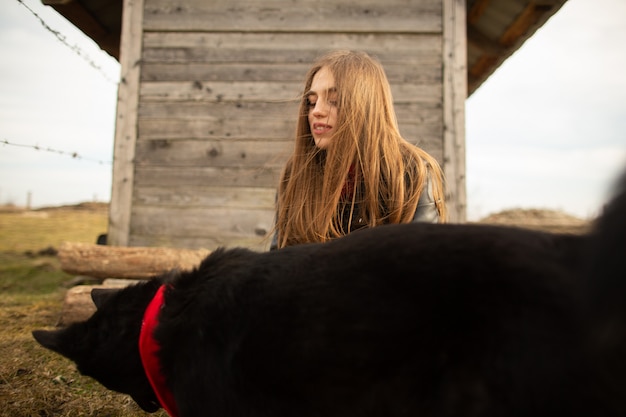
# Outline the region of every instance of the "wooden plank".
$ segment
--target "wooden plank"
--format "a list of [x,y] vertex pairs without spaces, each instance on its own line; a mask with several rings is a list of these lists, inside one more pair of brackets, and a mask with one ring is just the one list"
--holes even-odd
[[[294,132],[297,115],[297,104],[292,101],[256,103],[214,100],[214,101],[162,101],[144,102],[140,108],[141,116],[138,122],[138,131],[142,140],[213,139],[290,141]],[[442,92],[437,86],[415,87],[399,86],[396,94],[402,101],[395,104],[400,125],[404,127],[407,135],[416,137],[420,135],[440,134],[442,122],[440,103],[435,97]],[[422,98],[427,102],[419,102]]]
[[419,142],[423,143],[429,141],[440,142],[443,129],[441,121],[432,124],[422,123],[407,123],[409,122],[400,123],[399,127],[402,135],[405,138],[410,142],[415,143]]
[[140,92],[141,100],[148,101],[155,100],[200,101],[212,101],[216,102],[227,101],[263,101],[267,102],[278,101],[298,100],[302,86],[300,82],[233,82],[192,80],[185,82],[142,82]]
[[282,34],[248,33],[157,32],[146,33],[143,57],[143,62],[159,62],[186,63],[190,62],[276,64],[310,64],[320,55],[328,51],[342,49],[352,49],[363,50],[376,57],[385,64],[416,64],[423,61],[436,62],[440,61],[441,39],[440,34],[351,34],[335,33],[331,34],[315,33]]
[[173,190],[180,188],[182,183],[186,186],[217,185],[228,187],[256,187],[277,188],[285,158],[280,168],[276,167],[232,167],[222,168],[203,166],[196,166],[180,167],[140,165],[136,166],[135,178],[136,188],[139,189],[148,186],[159,186]]
[[[469,72],[470,78],[479,79],[482,83],[482,75],[484,74],[498,62],[499,58],[496,56],[487,55],[483,55],[470,67]],[[472,90],[475,88],[472,86]]]
[[[292,141],[293,127],[295,122],[270,120],[258,121],[235,120],[223,119],[218,121],[206,120],[171,119],[149,119],[139,121],[140,140],[136,148],[136,161],[137,165],[164,164],[180,166],[215,164],[219,166],[258,166],[271,167],[283,160],[289,154]],[[420,122],[418,116],[410,120],[400,120],[400,130],[406,138],[441,138],[443,126],[440,117],[430,122]],[[279,128],[283,129],[282,135]]]
[[202,185],[187,185],[183,187],[144,186],[137,189],[135,196],[135,203],[144,206],[175,207],[197,207],[232,208],[241,209],[248,208],[273,210],[275,206],[276,189],[272,188],[246,187],[230,187],[219,185],[200,184]]
[[176,118],[183,119],[198,119],[217,120],[227,118],[239,120],[245,119],[250,120],[268,118],[286,120],[291,120],[294,128],[298,112],[298,102],[294,100],[287,101],[268,101],[264,102],[230,101],[212,102],[208,101],[186,101],[182,102],[160,101],[141,102],[138,111],[140,119]]
[[[295,118],[281,118],[251,119],[242,117],[236,120],[219,118],[211,119],[162,119],[158,118],[140,119],[138,125],[139,133],[141,140],[153,140],[152,146],[159,147],[165,147],[172,141],[194,139],[210,140],[215,139],[238,141],[255,140],[253,141],[285,142],[291,139],[295,124]],[[240,155],[244,159],[249,155],[245,152]],[[215,150],[211,149],[211,153],[215,153]]]
[[491,0],[475,0],[474,3],[469,11],[467,19],[471,26],[472,25],[478,22],[491,2]]
[[436,84],[391,84],[391,89],[395,105],[396,104],[420,103],[422,105],[432,105],[441,104],[443,98],[442,95],[442,85],[438,83]]
[[122,70],[121,82],[118,88],[118,101],[115,133],[111,201],[109,212],[108,237],[110,243],[116,245],[126,245],[129,237],[130,215],[132,202],[134,165],[134,150],[136,138],[137,111],[139,98],[140,65],[135,65],[140,62],[142,42],[143,0],[124,0],[120,52],[120,62]]
[[[380,59],[391,79],[404,79],[409,74],[422,74],[423,70],[430,67],[441,68],[441,39],[440,35],[378,34],[308,34],[220,33],[204,33],[200,32],[182,33],[157,32],[145,34],[143,63],[150,68],[153,63],[166,70],[171,65],[185,73],[193,73],[192,77],[176,79],[207,79],[197,73],[206,73],[217,65],[233,69],[230,74],[222,70],[218,74],[225,74],[228,78],[216,77],[210,79],[245,79],[302,81],[310,63],[318,56],[327,50],[342,49],[355,49],[364,50]],[[146,80],[161,79],[150,74]],[[294,39],[297,39],[298,47],[294,48]],[[176,74],[175,70],[170,70],[170,74]]]
[[453,222],[464,222],[466,218],[465,143],[465,100],[467,96],[466,31],[466,9],[463,2],[459,2],[455,0],[443,0],[444,14],[444,39],[442,55],[444,63],[443,92],[443,167],[447,182],[447,199],[449,220]]
[[[270,233],[273,228],[275,213],[274,209],[228,208],[198,207],[169,207],[147,206],[136,204],[133,207],[133,221],[131,235],[137,235],[161,237],[165,239],[182,238],[189,238],[206,239],[209,243],[212,239],[226,242],[232,239],[251,238],[263,238]],[[208,242],[204,247],[212,248]],[[184,219],[184,221],[176,221],[176,219]]]
[[406,140],[415,145],[419,147],[427,152],[438,161],[442,164],[443,158],[443,149],[441,139],[441,130],[439,130],[438,134],[429,136],[425,135],[417,136],[412,136],[406,135],[401,127],[401,133]]
[[[271,63],[171,63],[155,63],[145,62],[142,68],[142,81],[148,82],[159,81],[179,81],[202,80],[207,82],[216,81],[251,81],[274,82],[293,82],[303,85],[305,76],[311,63],[303,64],[278,65]],[[390,83],[441,84],[442,70],[441,59],[436,62],[430,62],[423,60],[418,63],[384,63],[385,71]]]
[[[143,44],[145,52],[160,48],[201,48],[214,51],[223,50],[234,52],[239,51],[266,50],[271,46],[273,51],[277,56],[274,62],[274,56],[256,56],[254,62],[268,62],[291,63],[303,53],[308,55],[310,60],[301,62],[308,64],[320,54],[330,50],[345,49],[363,50],[386,62],[413,62],[417,60],[406,53],[422,55],[441,52],[441,34],[421,33],[343,33],[336,31],[332,33],[314,32],[283,33],[279,32],[264,33],[260,32],[218,32],[206,31],[184,32],[160,31],[144,33]],[[223,54],[212,57],[212,60],[233,58]],[[236,60],[252,61],[253,60],[240,53]],[[294,47],[294,39],[297,39],[298,48]]]
[[[218,120],[229,117],[250,123],[257,119],[267,118],[284,120],[293,125],[294,133],[298,110],[298,103],[292,101],[278,102],[224,102],[190,101],[184,102],[152,101],[140,103],[138,114],[140,119],[148,122],[148,119],[161,119],[165,118]],[[398,119],[420,123],[440,123],[442,119],[442,108],[441,103],[395,103],[394,106]]]
[[394,107],[397,117],[401,124],[404,123],[429,124],[442,124],[442,108],[441,103],[395,103]]
[[220,247],[244,247],[252,250],[261,251],[268,251],[271,240],[271,236],[264,237],[258,236],[240,236],[224,238],[220,236],[188,237],[189,236],[161,236],[135,234],[131,236],[130,244],[133,246],[161,246],[165,245],[174,247],[194,249],[200,247],[208,247],[216,249]]
[[480,31],[473,27],[469,27],[467,31],[467,40],[473,48],[480,50],[479,54],[485,54],[489,56],[497,57],[502,55],[506,53],[506,49],[500,43],[493,40]]
[[541,5],[537,5],[535,1],[530,1],[526,6],[522,12],[507,29],[501,36],[499,40],[500,44],[506,47],[510,47],[517,43],[524,35],[528,33],[531,28],[537,24],[546,13],[546,11],[551,9],[551,6]]
[[269,1],[259,2],[248,0],[214,1],[198,0],[188,0],[184,3],[174,5],[168,0],[146,0],[144,26],[147,31],[186,31],[279,32],[338,32],[338,27],[343,32],[415,32],[440,33],[442,29],[440,0],[423,0],[418,2],[407,0],[399,0],[382,2],[371,0],[355,2],[351,0],[336,0],[332,2],[322,2],[311,0],[301,0],[292,2],[278,1]]
[[[223,139],[242,140],[254,139],[258,141],[263,140],[270,142],[284,142],[290,139],[294,130],[295,118],[290,119],[286,118],[269,117],[265,119],[247,119],[243,118],[235,119],[222,118],[202,119],[181,119],[177,118],[163,119],[140,119],[138,124],[139,136],[142,140],[160,140],[160,142],[153,142],[152,145],[163,147],[168,146],[169,143],[179,139]],[[242,149],[242,158],[254,156]],[[258,144],[254,151],[262,152],[261,148],[264,144]]]
[[[279,141],[285,143],[285,149],[282,153],[279,148],[270,150],[282,162],[290,151],[295,127],[297,111],[291,107],[291,103],[236,103],[222,102],[218,103],[202,102],[146,102],[140,109],[139,129],[141,140],[149,139],[154,142],[143,146],[167,148],[173,141],[194,139],[205,140],[246,141],[254,143],[260,140],[271,141]],[[408,140],[413,141],[422,138],[434,143],[440,142],[443,129],[443,121],[440,103],[397,103],[395,107],[402,132]],[[198,156],[207,152],[217,152],[208,147],[201,151],[183,151]],[[271,137],[265,132],[280,132],[284,133]],[[245,151],[240,145],[236,152]],[[233,158],[245,163],[244,159]],[[232,156],[238,154],[231,151]],[[281,113],[282,117],[274,116]],[[224,119],[229,116],[234,119]],[[441,151],[436,153],[441,157]],[[166,118],[167,114],[173,119]]]
[[[302,84],[295,82],[223,82],[219,81],[211,82],[201,80],[199,81],[177,82],[145,82],[141,84],[140,96],[143,101],[212,101],[216,102],[229,101],[237,102],[242,101],[260,101],[264,102],[298,100]],[[441,84],[391,84],[392,94],[396,103],[442,103],[442,89]]]
[[[291,150],[291,142],[232,140],[165,140],[141,140],[137,141],[136,158],[137,166],[162,165],[173,167],[209,166],[214,167],[251,167],[280,168]],[[175,121],[170,121],[162,126],[173,126]]]
[[293,64],[278,66],[273,63],[219,63],[191,62],[187,63],[157,62],[145,62],[142,71],[142,81],[186,81],[193,80],[216,81],[252,81],[275,82],[291,82],[303,84],[305,76],[311,64]]
[[[329,49],[326,47],[313,50],[299,49],[292,49],[293,41],[298,37],[292,36],[291,46],[280,49],[276,46],[270,44],[262,48],[245,48],[241,47],[232,49],[220,48],[215,49],[203,46],[199,47],[163,47],[144,49],[143,61],[150,63],[204,63],[208,62],[215,63],[248,63],[252,65],[261,64],[273,64],[277,66],[298,63],[311,63],[320,55]],[[375,51],[365,45],[356,46],[348,49],[365,49],[385,64],[416,64],[425,62],[438,63],[438,51],[430,47],[425,50],[415,47],[411,49],[403,50],[399,49]],[[437,40],[437,38],[432,36],[429,38]]]

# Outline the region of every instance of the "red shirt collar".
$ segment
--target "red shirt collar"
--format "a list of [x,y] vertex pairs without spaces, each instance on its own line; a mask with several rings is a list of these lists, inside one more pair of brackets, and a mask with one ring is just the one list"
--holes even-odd
[[346,181],[343,186],[341,194],[341,197],[345,199],[351,199],[354,191],[355,183],[355,166],[356,165],[352,164],[349,169],[348,175],[347,176]]
[[164,296],[165,285],[161,285],[152,300],[149,304],[144,314],[139,340],[139,351],[143,366],[148,379],[161,405],[171,417],[178,417],[178,411],[174,396],[167,386],[162,372],[158,355],[159,345],[153,336],[154,330],[158,324],[158,315],[164,303]]

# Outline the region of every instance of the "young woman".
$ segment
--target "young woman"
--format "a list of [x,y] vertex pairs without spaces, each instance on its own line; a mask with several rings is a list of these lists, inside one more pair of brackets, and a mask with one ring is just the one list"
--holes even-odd
[[399,132],[389,84],[381,64],[365,53],[348,51],[336,51],[321,57],[310,70],[307,76],[301,103],[294,151],[286,164],[278,190],[276,222],[276,231],[271,249],[302,243],[322,242],[345,235],[360,228],[395,223],[406,223],[414,221],[443,222],[446,218],[443,184],[443,174],[437,161],[424,151],[403,139]]

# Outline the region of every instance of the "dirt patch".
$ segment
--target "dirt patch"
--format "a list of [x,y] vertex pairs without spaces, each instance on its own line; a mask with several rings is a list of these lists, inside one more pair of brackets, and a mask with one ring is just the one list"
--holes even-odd
[[[0,350],[4,358],[0,372],[0,417],[54,416],[59,417],[90,416],[103,417],[107,416],[130,417],[148,416],[128,396],[109,391],[92,380],[79,374],[74,365],[70,361],[40,347],[31,336],[31,330],[38,328],[52,328],[57,320],[61,305],[61,296],[52,296],[25,304],[0,301],[0,322],[3,328],[0,332]],[[159,413],[154,416],[166,417],[166,414]]]
[[592,224],[592,221],[582,219],[566,213],[562,211],[546,209],[521,209],[510,209],[489,215],[476,223],[482,224],[488,224],[519,227],[557,233],[563,233],[582,234],[588,232]]

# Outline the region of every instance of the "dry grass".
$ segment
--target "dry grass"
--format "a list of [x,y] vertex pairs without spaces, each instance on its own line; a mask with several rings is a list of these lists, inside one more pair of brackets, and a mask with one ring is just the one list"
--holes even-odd
[[58,247],[62,241],[73,241],[91,243],[96,243],[97,236],[102,233],[106,233],[107,227],[107,210],[105,205],[91,204],[82,208],[65,208],[45,209],[33,211],[28,210],[20,211],[0,211],[0,229],[2,233],[0,237],[0,252],[15,252],[36,251],[49,247]]
[[57,321],[62,299],[61,291],[44,296],[14,297],[1,296],[0,301],[0,355],[0,417],[55,416],[63,417],[78,416],[146,416],[129,397],[109,391],[88,378],[81,376],[70,361],[40,347],[33,339],[30,333],[33,329],[52,327]]
[[[109,391],[89,378],[81,376],[70,361],[39,346],[31,336],[32,329],[53,328],[59,320],[65,289],[64,284],[72,278],[60,270],[58,261],[55,256],[49,256],[53,251],[41,249],[55,248],[63,241],[72,241],[94,243],[98,235],[106,230],[106,207],[93,206],[34,211],[0,210],[0,417],[22,417],[47,416],[68,417],[79,416],[114,417],[133,417],[148,416],[127,396]],[[166,417],[162,411],[152,416]]]

